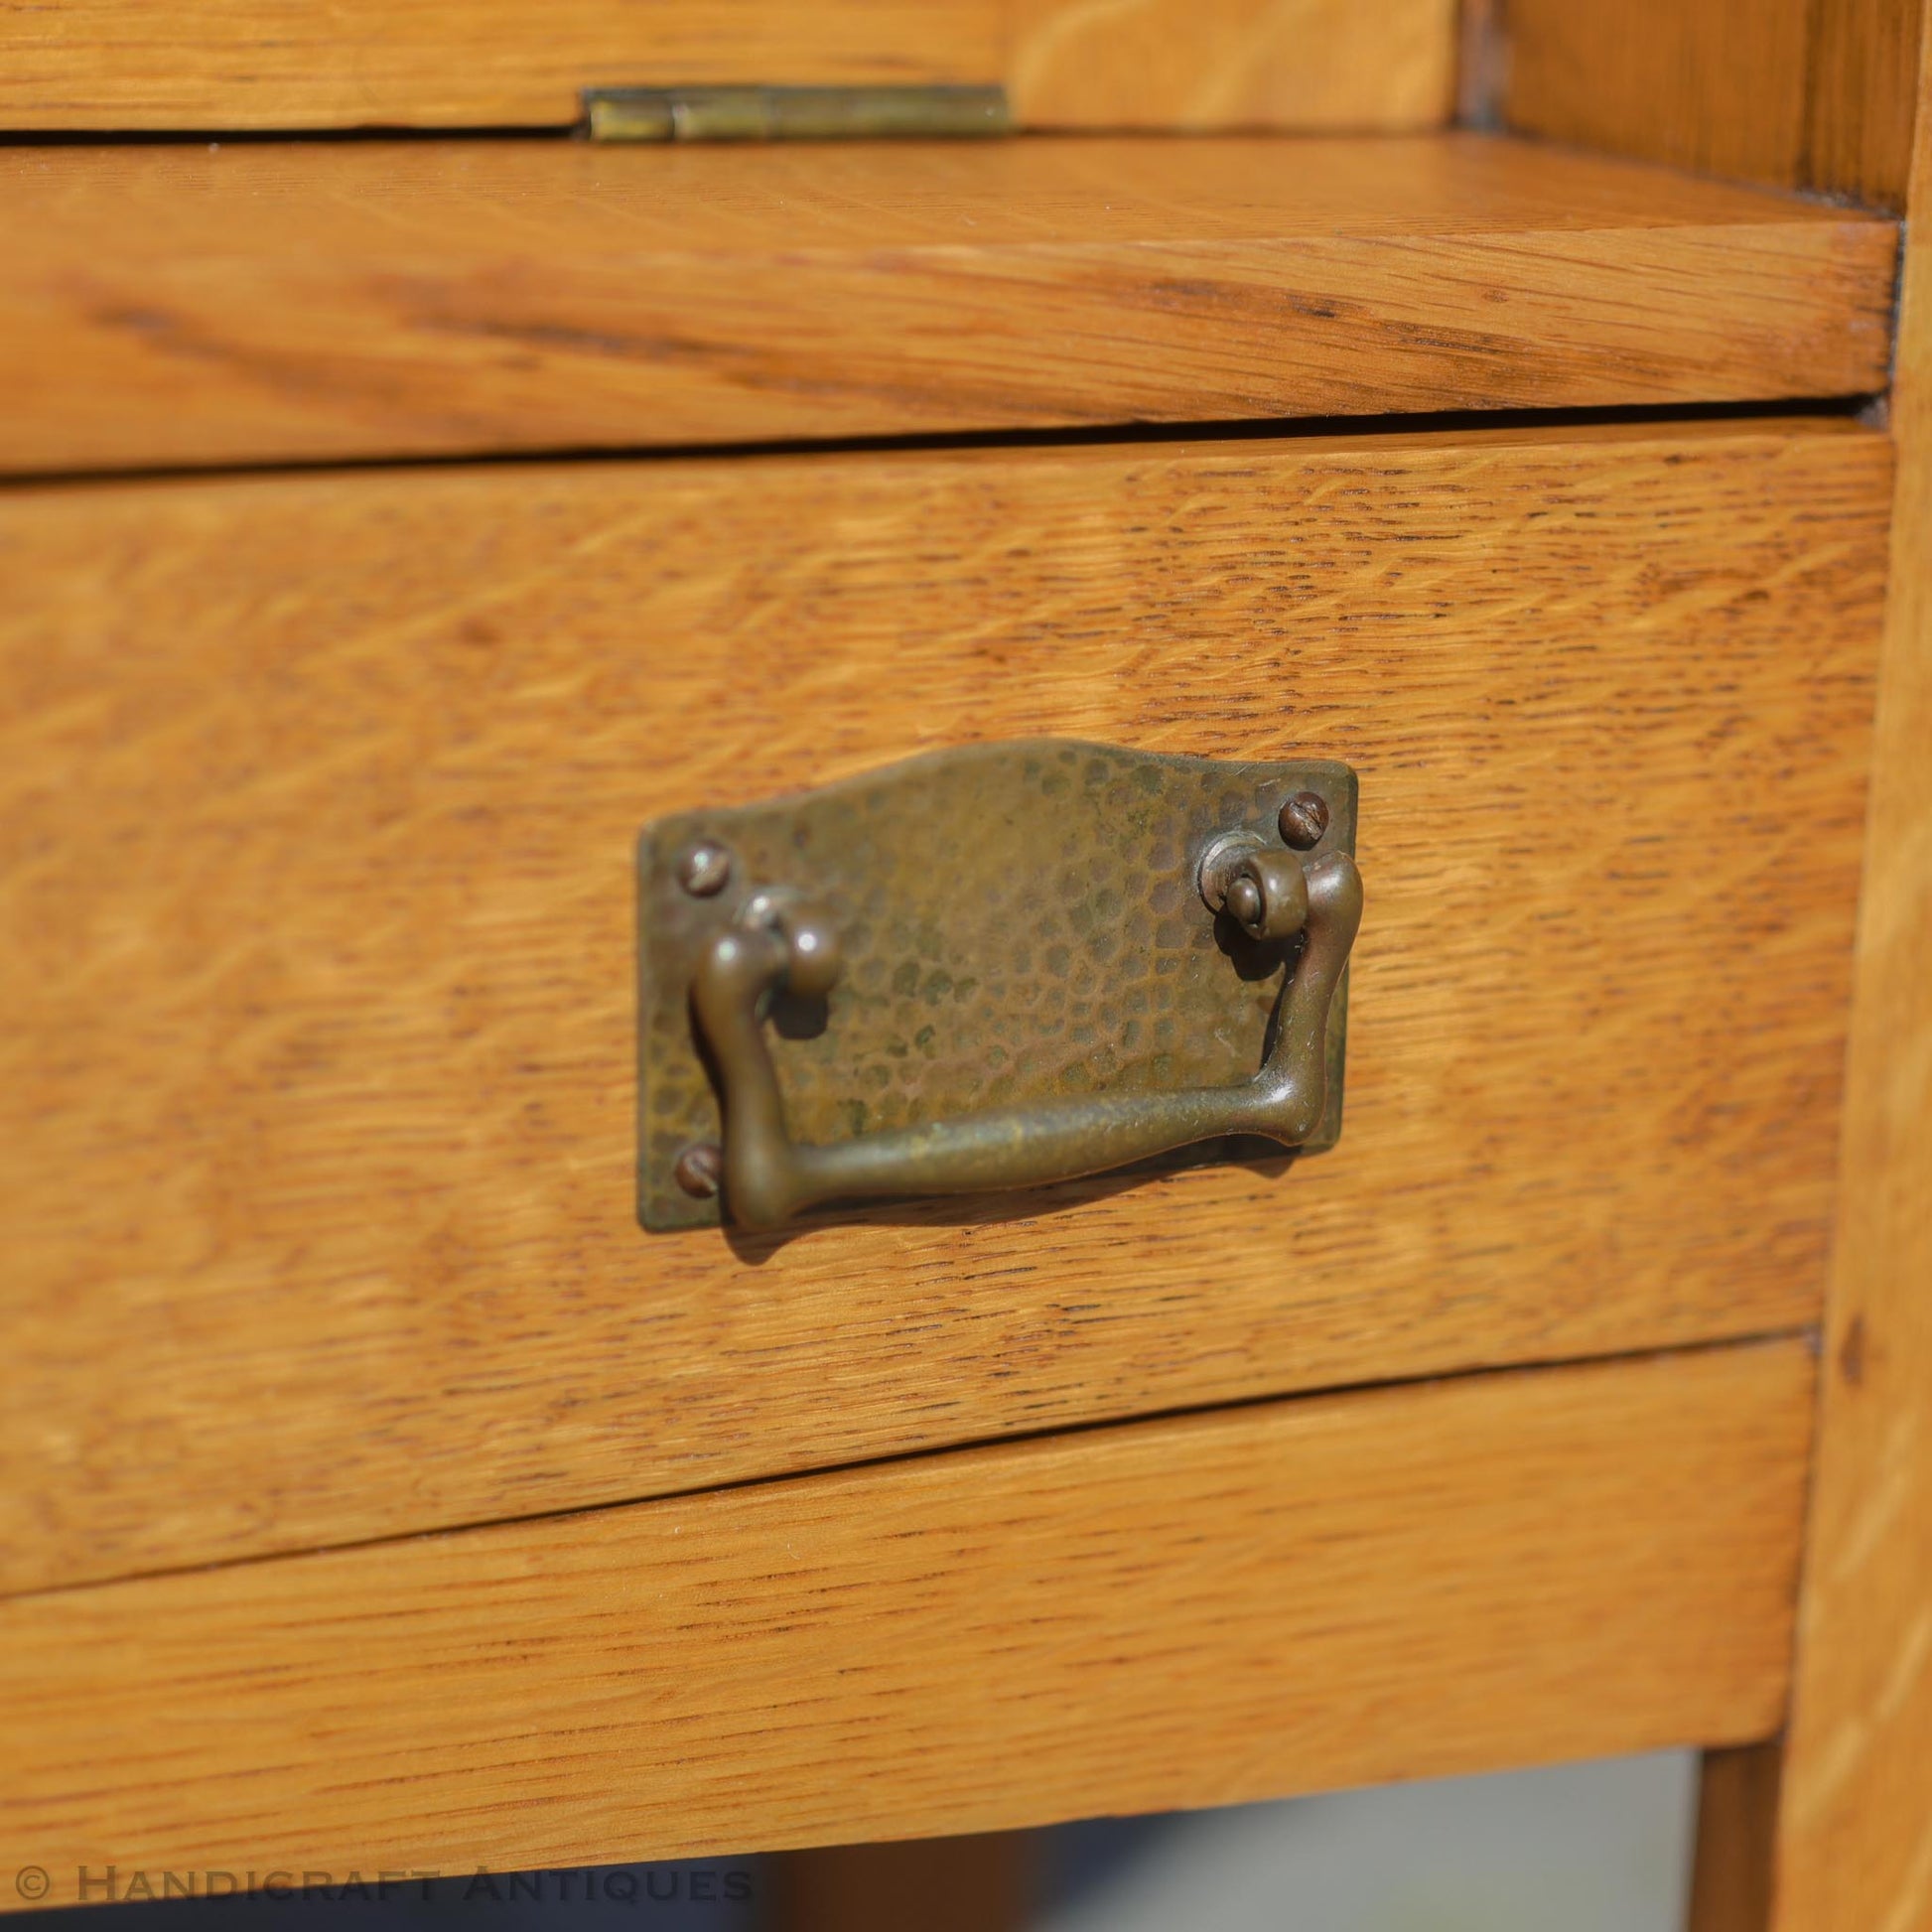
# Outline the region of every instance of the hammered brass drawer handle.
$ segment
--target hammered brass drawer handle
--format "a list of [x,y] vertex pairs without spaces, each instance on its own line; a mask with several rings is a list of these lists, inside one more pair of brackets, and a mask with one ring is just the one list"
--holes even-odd
[[841,975],[841,940],[828,914],[806,896],[781,890],[755,893],[701,955],[691,989],[692,1015],[715,1063],[724,1115],[722,1187],[734,1221],[750,1231],[773,1229],[808,1208],[831,1201],[878,1200],[1037,1186],[1115,1169],[1222,1137],[1249,1134],[1293,1148],[1311,1136],[1324,1111],[1327,1016],[1362,915],[1362,885],[1354,860],[1342,851],[1304,861],[1247,831],[1214,840],[1197,863],[1195,884],[1208,908],[1231,917],[1254,941],[1287,942],[1303,935],[1261,1068],[1238,1085],[1099,1096],[1033,1107],[1012,1107],[816,1146],[793,1143],[765,1031],[765,1009],[774,993],[823,1000]]

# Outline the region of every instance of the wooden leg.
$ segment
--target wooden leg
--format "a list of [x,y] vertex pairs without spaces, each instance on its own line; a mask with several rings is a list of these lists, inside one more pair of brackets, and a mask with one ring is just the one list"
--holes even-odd
[[1782,1759],[1781,1740],[1756,1745],[1706,1752],[1703,1758],[1694,1870],[1688,1932],[1766,1932],[1771,1922],[1773,1864]]
[[1898,471],[1845,1115],[1839,1223],[1821,1375],[1822,1396],[1777,1853],[1778,1932],[1932,1932],[1932,32],[1924,40],[1892,421]]
[[1000,1833],[964,1837],[853,1846],[791,1853],[770,1860],[775,1932],[902,1932],[909,1926],[924,1932],[1016,1932],[1031,1916],[1033,1884],[1030,1834]]

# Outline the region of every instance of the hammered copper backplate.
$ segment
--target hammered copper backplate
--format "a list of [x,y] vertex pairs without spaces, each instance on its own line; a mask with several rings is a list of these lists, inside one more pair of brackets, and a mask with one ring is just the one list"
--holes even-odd
[[[790,797],[680,814],[647,826],[639,843],[639,1220],[653,1230],[717,1223],[718,1201],[687,1196],[672,1177],[681,1151],[722,1137],[718,1101],[695,1039],[687,995],[698,953],[759,888],[794,887],[829,908],[844,945],[845,971],[821,1010],[779,1010],[767,1024],[792,1138],[807,1144],[1070,1095],[1235,1084],[1257,1072],[1291,954],[1255,945],[1203,905],[1195,881],[1201,853],[1218,833],[1246,828],[1278,843],[1277,814],[1289,795],[1311,789],[1328,803],[1328,826],[1313,854],[1354,850],[1356,782],[1348,766],[1330,761],[1225,762],[1056,740],[947,750]],[[702,839],[730,851],[730,881],[714,897],[693,897],[678,880],[678,860]],[[1331,1145],[1339,1129],[1346,982],[1330,1010],[1327,1113],[1310,1148]],[[1258,1150],[1221,1143],[1177,1154],[1166,1167]]]

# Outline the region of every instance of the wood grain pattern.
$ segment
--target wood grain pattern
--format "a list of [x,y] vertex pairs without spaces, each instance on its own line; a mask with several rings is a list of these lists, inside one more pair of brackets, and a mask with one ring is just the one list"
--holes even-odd
[[1507,0],[1500,10],[1502,102],[1506,124],[1519,130],[1729,178],[1848,196],[1884,208],[1902,207],[1912,139],[1912,106],[1922,0]]
[[1450,118],[1455,77],[1456,6],[1449,0],[1013,0],[1005,74],[1016,117],[1023,127],[1397,132],[1439,127]]
[[483,7],[447,0],[196,0],[169,7],[164,36],[144,0],[0,0],[0,126],[15,129],[244,129],[569,126],[584,86],[720,82],[843,84],[1007,81],[1028,125],[1415,128],[1446,119],[1453,61],[1453,0],[687,0],[645,7],[610,0],[499,0]]
[[601,1513],[0,1602],[0,1854],[56,1875],[48,1903],[70,1902],[78,1867],[331,1870],[514,1868],[1012,1827],[1760,1734],[1783,1713],[1813,1379],[1812,1350],[1794,1341],[1325,1398],[1034,1442]]
[[141,0],[0,0],[0,124],[12,129],[142,130],[569,126],[577,121],[584,87],[720,82],[826,84],[987,82],[1001,77],[1005,33],[997,0],[694,0],[640,7],[615,0],[191,0],[169,7],[165,34]]
[[1795,187],[1802,185],[1811,0],[1505,0],[1500,15],[1506,48],[1503,109],[1507,124],[1523,131],[1725,177]]
[[1474,408],[1717,401],[1871,392],[1886,378],[1895,236],[1890,222],[1505,141],[1449,135],[1411,140],[1082,140],[614,151],[561,142],[0,150],[0,190],[12,221],[9,273],[0,286],[0,470],[72,470]]
[[[0,496],[0,1162],[9,1291],[0,1306],[0,1576],[17,1587],[594,1503],[1097,1418],[1488,1363],[1549,1360],[1802,1325],[1822,1302],[1890,470],[1882,436],[1817,418],[1787,423],[494,469],[18,490]],[[649,817],[831,778],[938,745],[1039,733],[1237,757],[1336,756],[1359,768],[1369,912],[1354,962],[1347,1120],[1340,1148],[1284,1173],[1233,1169],[854,1217],[775,1243],[640,1234],[632,1221],[632,839]]]
[[1925,14],[1924,0],[1832,0],[1814,7],[1807,89],[1806,146],[1802,186],[1849,197],[1872,206],[1896,208],[1904,205],[1913,145],[1920,44]]
[[[1893,421],[1900,459],[1848,1082],[1841,1214],[1832,1275],[1828,1362],[1804,1587],[1797,1702],[1784,1778],[1776,1925],[1783,1932],[1917,1932],[1932,1926],[1932,248],[1919,238],[1909,247]],[[1932,209],[1932,58],[1922,69],[1912,208]]]

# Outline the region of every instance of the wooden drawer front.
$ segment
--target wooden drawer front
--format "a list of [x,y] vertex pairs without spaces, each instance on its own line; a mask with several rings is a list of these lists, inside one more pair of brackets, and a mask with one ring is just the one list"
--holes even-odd
[[621,0],[495,0],[483,7],[429,0],[401,9],[380,0],[189,0],[171,8],[165,39],[141,0],[64,0],[60,7],[0,12],[0,123],[9,128],[565,127],[577,120],[585,86],[723,82],[851,85],[1004,82],[1019,120],[1032,126],[1413,128],[1443,123],[1451,111],[1455,61],[1455,0],[1377,0],[1365,7],[1320,0],[1138,0],[1130,9],[1096,9],[1080,0],[685,0],[640,8]]
[[1814,1364],[1802,1341],[1305,1400],[1031,1442],[557,1519],[0,1602],[0,1859],[52,1871],[51,1904],[75,1902],[76,1878],[188,1869],[475,1872],[1005,1827],[1767,1734],[1784,1715]]
[[1868,214],[1517,142],[1451,134],[1413,142],[1371,138],[759,144],[618,150],[571,142],[288,143],[0,149],[0,195],[21,234],[0,293],[0,472],[38,473],[707,444],[1460,409],[1697,404],[1873,393],[1886,383],[1898,227]]
[[[2,1574],[11,1588],[589,1504],[1013,1432],[1331,1384],[1762,1333],[1816,1317],[1833,1201],[1834,1141],[1889,478],[1881,436],[1806,422],[365,474],[16,491],[0,501],[4,1056],[0,1101],[8,1255]],[[1354,965],[1347,1126],[1337,1151],[1268,1174],[1233,1169],[826,1221],[783,1243],[640,1234],[632,1219],[632,839],[653,814],[814,782],[938,745],[1041,733],[1231,757],[1332,756],[1359,768],[1368,915]]]

